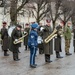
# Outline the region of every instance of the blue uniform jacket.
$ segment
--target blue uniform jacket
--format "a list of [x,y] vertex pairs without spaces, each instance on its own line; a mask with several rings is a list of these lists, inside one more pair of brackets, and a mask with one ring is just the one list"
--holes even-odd
[[31,47],[37,47],[38,46],[38,42],[37,41],[38,35],[36,31],[35,30],[31,30],[30,34],[29,35],[28,42],[28,46]]

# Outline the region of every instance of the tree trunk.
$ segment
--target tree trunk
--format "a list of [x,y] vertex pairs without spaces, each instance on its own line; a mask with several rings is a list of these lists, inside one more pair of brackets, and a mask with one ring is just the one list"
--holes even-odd
[[14,25],[18,24],[17,23],[17,13],[16,15],[17,9],[17,0],[11,0],[11,4],[10,11],[10,15],[11,23]]

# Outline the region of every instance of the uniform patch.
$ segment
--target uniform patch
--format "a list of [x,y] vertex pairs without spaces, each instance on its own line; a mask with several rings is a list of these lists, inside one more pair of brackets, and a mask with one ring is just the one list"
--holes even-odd
[[34,38],[33,34],[31,37],[32,38]]

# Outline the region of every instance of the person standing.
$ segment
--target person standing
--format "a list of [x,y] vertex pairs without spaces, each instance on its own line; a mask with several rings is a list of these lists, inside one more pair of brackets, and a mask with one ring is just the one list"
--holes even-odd
[[42,35],[43,37],[42,30],[43,26],[40,24],[38,31],[38,42],[39,54],[44,54],[44,51],[43,42]]
[[71,39],[71,33],[70,24],[67,24],[67,27],[66,25],[64,34],[65,40],[65,54],[68,55],[72,55],[69,51]]
[[1,30],[1,34],[2,44],[2,48],[4,52],[4,56],[9,56],[8,52],[7,54],[8,50],[8,45],[9,47],[8,40],[8,31],[6,27],[7,23],[5,22],[3,22],[3,28]]
[[54,49],[56,53],[56,58],[64,58],[60,56],[60,52],[62,52],[61,45],[61,37],[62,31],[62,27],[60,25],[56,27],[57,31],[57,33],[56,31],[57,36],[58,37],[54,38]]
[[13,60],[16,61],[20,60],[18,56],[20,43],[15,44],[12,42],[16,41],[16,43],[21,36],[21,28],[23,28],[19,25],[17,25],[13,30],[11,34],[10,43],[10,49],[9,49],[13,54]]
[[24,36],[24,40],[25,50],[28,50],[28,39],[30,28],[29,24],[27,24],[25,25],[24,34],[27,33],[28,34],[25,38]]
[[38,45],[38,44],[37,40],[38,36],[37,32],[38,24],[35,23],[31,25],[31,29],[28,39],[28,46],[30,50],[30,67],[35,68],[36,68],[37,65],[35,63],[35,58]]
[[[44,51],[45,57],[45,62],[49,62],[47,63],[53,62],[51,61],[51,57],[50,57],[52,53],[53,55],[53,38],[51,41],[47,43],[43,42]],[[50,25],[50,23],[48,23],[44,26],[43,33],[43,41],[52,33],[52,29]]]

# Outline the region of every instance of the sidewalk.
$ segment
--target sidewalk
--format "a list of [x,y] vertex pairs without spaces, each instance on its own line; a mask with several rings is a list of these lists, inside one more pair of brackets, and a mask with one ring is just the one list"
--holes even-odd
[[9,50],[9,52],[10,56],[6,57],[3,56],[3,53],[1,49],[0,50],[0,75],[75,75],[75,53],[73,53],[73,48],[72,43],[74,42],[71,42],[71,46],[70,50],[72,53],[72,55],[70,56],[65,56],[64,47],[64,46],[63,42],[64,44],[64,40],[62,43],[62,47],[63,51],[61,54],[64,58],[60,59],[58,59],[55,57],[55,53],[51,56],[51,60],[54,62],[49,63],[45,63],[44,59],[44,55],[39,55],[37,52],[36,62],[38,66],[36,66],[38,67],[34,69],[30,68],[29,63],[29,51],[24,51],[24,47],[23,45],[20,49],[21,53],[20,52],[19,56],[21,60],[19,61],[13,61],[12,54]]

